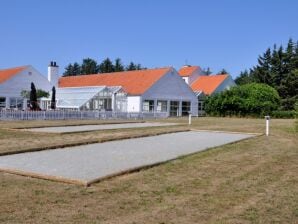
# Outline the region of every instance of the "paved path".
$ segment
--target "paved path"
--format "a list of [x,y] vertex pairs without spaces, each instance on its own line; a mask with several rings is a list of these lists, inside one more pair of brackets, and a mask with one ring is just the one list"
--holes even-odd
[[133,128],[154,127],[163,126],[178,125],[174,123],[153,123],[146,122],[144,123],[133,123],[113,124],[92,125],[67,126],[51,127],[39,128],[35,128],[25,129],[26,131],[43,132],[58,133],[77,132],[88,131],[99,130],[118,129],[129,128]]
[[169,160],[185,155],[204,150],[208,148],[217,146],[252,137],[255,135],[245,134],[223,133],[190,131],[191,132],[182,132],[149,137],[116,141],[66,148],[36,152],[11,155],[0,157],[0,170],[8,169],[9,170],[16,170],[22,172],[27,172],[40,175],[63,178],[67,180],[76,180],[86,184],[88,182],[124,171]]

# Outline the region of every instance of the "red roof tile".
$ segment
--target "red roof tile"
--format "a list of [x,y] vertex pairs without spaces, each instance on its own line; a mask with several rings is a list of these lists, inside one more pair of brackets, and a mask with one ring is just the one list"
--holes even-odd
[[185,66],[183,67],[178,71],[179,75],[185,77],[189,76],[195,71],[198,69],[200,69],[200,67],[198,66]]
[[210,76],[201,76],[197,79],[191,84],[191,87],[193,91],[202,91],[206,94],[209,95],[213,93],[219,86],[228,76],[229,75],[212,75]]
[[73,76],[64,77],[60,78],[58,83],[59,87],[72,87],[93,86],[121,86],[128,94],[133,95],[141,95],[147,90],[158,80],[164,75],[169,72],[171,68],[160,68],[158,69],[154,69],[131,71],[119,72],[100,74]]
[[2,83],[8,80],[19,73],[20,72],[24,70],[27,66],[22,66],[20,67],[10,68],[8,69],[0,70],[0,83]]

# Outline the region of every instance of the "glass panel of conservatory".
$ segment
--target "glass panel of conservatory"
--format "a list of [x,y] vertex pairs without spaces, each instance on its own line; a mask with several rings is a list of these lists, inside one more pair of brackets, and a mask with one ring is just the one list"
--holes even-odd
[[[78,109],[88,102],[88,101],[94,97],[99,93],[107,87],[101,86],[103,87],[87,87],[67,88],[58,88],[56,93],[57,97],[57,108],[73,108]],[[84,105],[88,108],[90,108],[90,105]]]

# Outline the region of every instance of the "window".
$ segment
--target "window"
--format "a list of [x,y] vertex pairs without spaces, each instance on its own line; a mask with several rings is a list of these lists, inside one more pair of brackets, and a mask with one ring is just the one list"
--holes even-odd
[[154,100],[147,100],[143,101],[143,111],[146,112],[154,112]]
[[157,112],[167,112],[167,101],[157,101]]
[[2,97],[0,97],[0,108],[5,108],[6,106],[6,98]]
[[23,109],[23,99],[21,98],[16,98],[12,97],[11,99],[10,97],[10,108],[13,109]]
[[203,111],[204,110],[204,106],[203,101],[199,101],[198,104],[198,109],[199,111]]
[[187,101],[182,101],[182,116],[186,116],[190,113],[188,112],[191,111],[191,102]]
[[179,116],[179,101],[170,101],[170,116]]

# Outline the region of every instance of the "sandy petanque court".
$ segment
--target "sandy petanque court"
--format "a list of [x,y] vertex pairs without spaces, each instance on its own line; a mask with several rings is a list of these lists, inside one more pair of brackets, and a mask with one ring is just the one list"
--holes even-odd
[[157,164],[182,156],[194,153],[218,146],[257,136],[253,134],[229,133],[206,131],[190,131],[167,134],[156,136],[138,138],[86,145],[34,152],[3,156],[0,157],[0,171],[47,179],[84,185],[88,185],[92,183],[108,177],[135,170],[140,168]]
[[144,122],[140,123],[129,123],[109,124],[89,125],[68,126],[47,127],[23,129],[23,130],[28,131],[38,132],[59,133],[83,132],[88,131],[105,130],[118,129],[135,128],[156,127],[169,126],[178,125],[175,123],[170,123],[150,122]]

